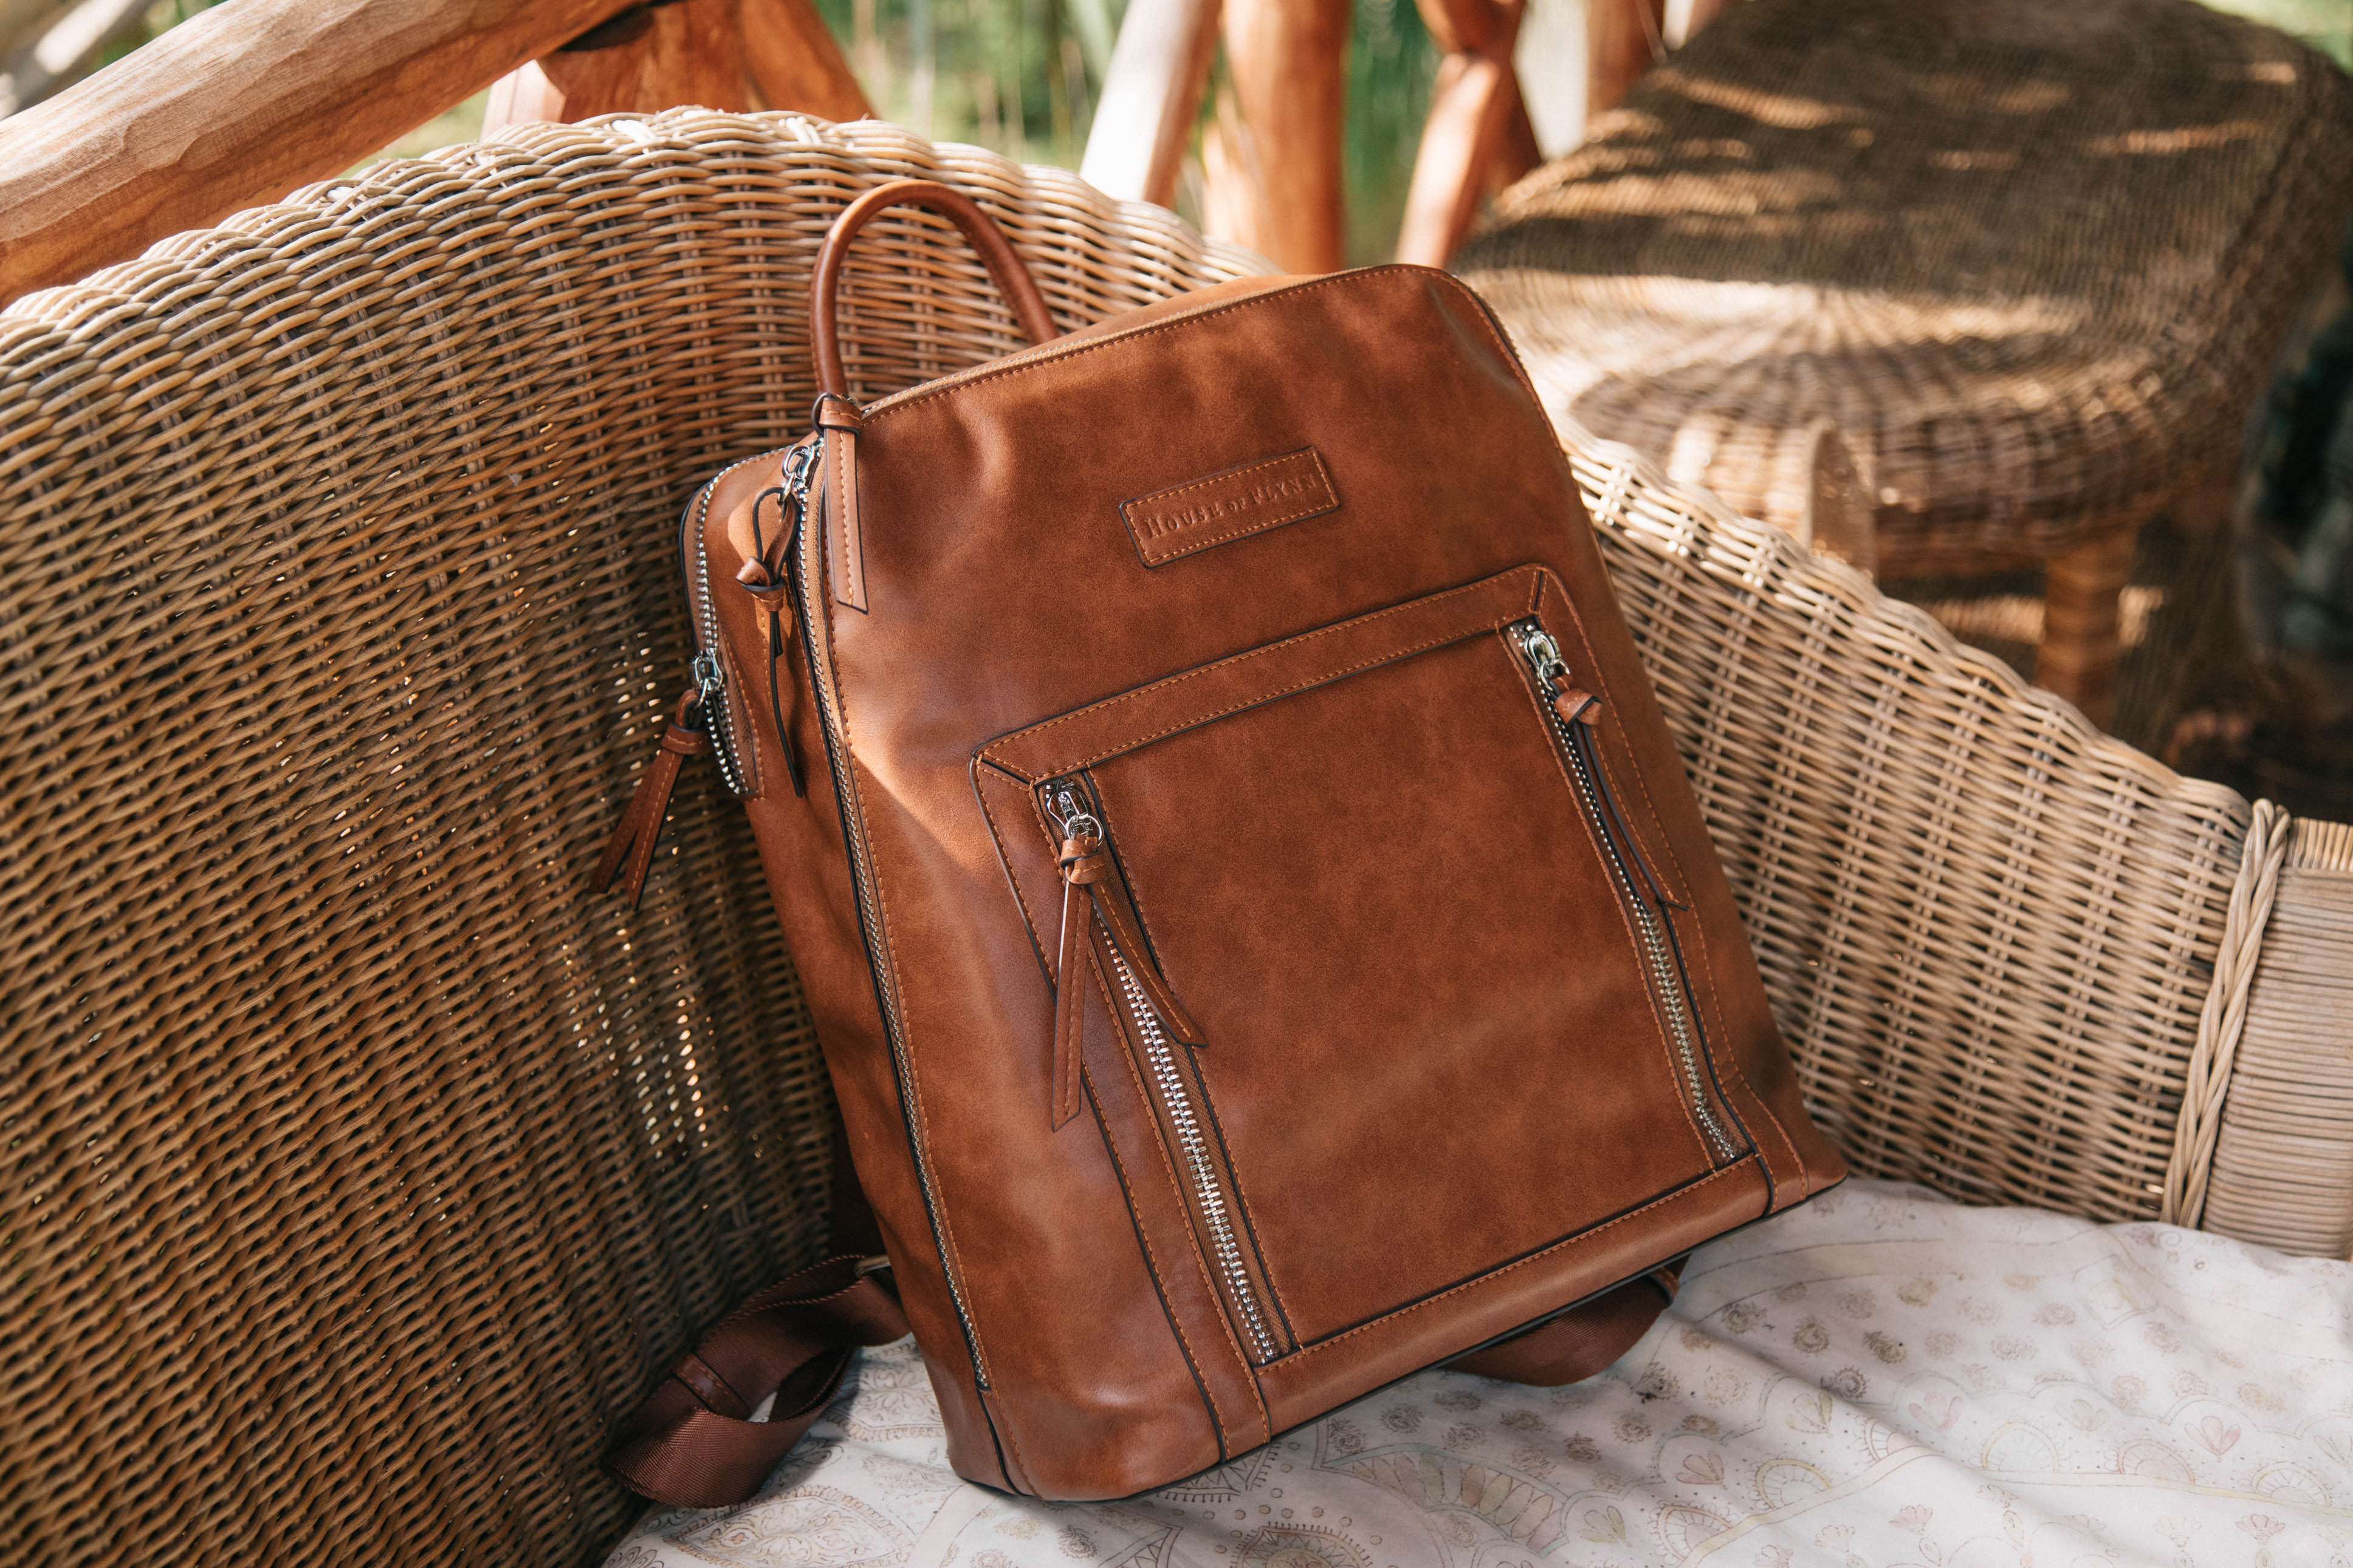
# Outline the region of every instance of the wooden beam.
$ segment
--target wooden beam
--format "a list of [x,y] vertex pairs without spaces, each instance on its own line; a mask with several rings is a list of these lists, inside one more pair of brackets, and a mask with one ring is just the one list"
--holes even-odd
[[1115,43],[1080,172],[1084,179],[1113,197],[1170,205],[1193,133],[1219,34],[1219,0],[1130,0]]
[[1474,221],[1484,188],[1484,172],[1493,157],[1507,97],[1510,65],[1482,55],[1452,52],[1441,59],[1409,192],[1397,255],[1398,260],[1442,268]]
[[1622,102],[1634,82],[1653,65],[1663,49],[1663,0],[1588,0],[1587,10],[1588,45],[1588,84],[1586,115],[1588,125]]
[[491,89],[483,130],[485,138],[512,125],[540,121],[569,123],[608,112],[649,113],[685,103],[728,112],[750,109],[752,93],[736,0],[685,0],[662,6],[627,11],[591,33],[502,77]]
[[836,121],[874,117],[873,109],[835,37],[810,0],[742,0],[740,26],[751,79],[760,108],[807,113]]
[[808,0],[672,0],[668,4],[628,10],[557,51],[512,71],[491,87],[482,133],[487,137],[512,125],[539,121],[571,122],[613,112],[649,113],[688,104],[732,112],[758,108],[797,110],[840,121],[868,117],[872,111],[829,31]]
[[1516,0],[1418,0],[1418,8],[1433,37],[1451,47],[1440,62],[1411,181],[1397,254],[1398,260],[1442,268],[1477,217],[1481,199],[1498,180],[1516,177],[1535,166],[1535,146],[1512,58],[1525,9]]
[[1204,157],[1209,189],[1205,205],[1219,217],[1211,226],[1218,236],[1257,249],[1289,273],[1324,273],[1344,266],[1343,141],[1351,0],[1225,0],[1224,37],[1232,90],[1216,122],[1219,155]]
[[628,0],[243,0],[208,9],[56,97],[0,121],[0,302],[136,255],[153,241],[337,174],[526,61],[545,54],[624,8]]

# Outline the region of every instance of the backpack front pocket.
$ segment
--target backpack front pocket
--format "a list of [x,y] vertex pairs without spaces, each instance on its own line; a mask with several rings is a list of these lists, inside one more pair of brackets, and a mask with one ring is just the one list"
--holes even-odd
[[[1751,1152],[1747,1134],[1722,1099],[1679,942],[1679,880],[1643,848],[1662,837],[1638,811],[1628,752],[1603,743],[1615,719],[1565,595],[1543,570],[1529,566],[1201,666],[1025,728],[983,747],[975,768],[1017,891],[1066,1009],[1073,986],[1132,1058],[1208,1272],[1249,1358],[1261,1363],[1495,1270],[1705,1176]],[[1073,941],[1051,919],[1067,906],[1084,925]]]

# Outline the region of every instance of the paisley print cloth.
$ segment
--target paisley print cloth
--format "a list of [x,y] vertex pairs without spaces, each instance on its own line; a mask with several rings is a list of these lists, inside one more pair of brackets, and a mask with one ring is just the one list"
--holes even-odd
[[868,1352],[839,1400],[754,1501],[724,1510],[657,1510],[608,1558],[608,1568],[894,1565],[932,1568],[1482,1568],[1547,1564],[1700,1564],[1725,1568],[2353,1564],[2353,1270],[2156,1224],[2105,1226],[2032,1211],[1965,1208],[1913,1187],[1860,1180],[1695,1254],[1677,1305],[1617,1364],[1586,1384],[1544,1391],[1434,1371],[1398,1384],[1187,1483],[1113,1505],[1044,1505],[965,1485],[947,1469],[937,1413],[910,1341]]

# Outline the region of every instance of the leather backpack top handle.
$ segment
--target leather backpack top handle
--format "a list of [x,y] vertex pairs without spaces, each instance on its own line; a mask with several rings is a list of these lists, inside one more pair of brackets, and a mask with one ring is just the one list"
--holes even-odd
[[[1544,413],[1494,318],[1457,279],[1414,266],[1232,282],[1059,335],[1036,282],[978,205],[943,185],[881,185],[846,208],[818,258],[810,331],[822,388],[807,438],[723,470],[686,507],[680,551],[699,649],[691,685],[604,868],[640,886],[678,767],[706,750],[747,810],[889,1259],[837,1258],[775,1289],[686,1359],[615,1450],[615,1469],[647,1494],[709,1506],[744,1495],[791,1437],[748,1418],[771,1393],[781,1422],[813,1420],[853,1345],[913,1328],[963,1476],[1044,1499],[1123,1497],[1196,1473],[1425,1365],[1540,1383],[1585,1377],[1632,1345],[1669,1299],[1684,1253],[1837,1183],[1845,1166],[1807,1116],[1734,902]],[[834,323],[847,247],[874,214],[904,201],[945,216],[971,239],[1033,346],[859,406]]]

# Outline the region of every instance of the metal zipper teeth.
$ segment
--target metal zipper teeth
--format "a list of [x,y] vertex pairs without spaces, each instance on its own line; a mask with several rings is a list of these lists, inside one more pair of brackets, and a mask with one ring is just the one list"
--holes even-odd
[[[1582,807],[1636,926],[1639,942],[1655,994],[1659,996],[1683,1073],[1690,1105],[1720,1158],[1730,1162],[1737,1152],[1707,1102],[1689,1007],[1656,911],[1643,899],[1611,833],[1581,747],[1565,721],[1547,709],[1547,719],[1565,757]],[[1540,668],[1536,672],[1539,682],[1552,679]]]
[[738,797],[749,796],[739,763],[733,751],[731,727],[728,717],[723,666],[719,658],[720,630],[715,598],[712,591],[706,534],[708,505],[719,481],[715,478],[699,492],[692,505],[691,534],[698,570],[699,595],[691,586],[692,618],[697,624],[698,658],[694,661],[705,731],[727,787]]
[[1114,951],[1113,961],[1123,994],[1138,1026],[1154,1079],[1199,1197],[1219,1269],[1261,1362],[1272,1361],[1277,1350],[1255,1299],[1220,1184],[1198,1117],[1176,1064],[1174,1052],[1156,1016],[1124,958]]
[[829,659],[821,675],[815,647],[822,629],[815,587],[822,575],[808,557],[816,549],[819,530],[806,526],[800,530],[802,558],[797,577],[799,619],[850,867],[871,969],[877,981],[877,997],[910,1143],[913,1167],[945,1283],[979,1389],[987,1390],[991,1384],[967,1301],[946,1246],[934,1178],[915,1126],[913,1085],[899,1016],[895,977],[879,953],[882,926],[862,836],[856,816],[846,742],[831,689]]

